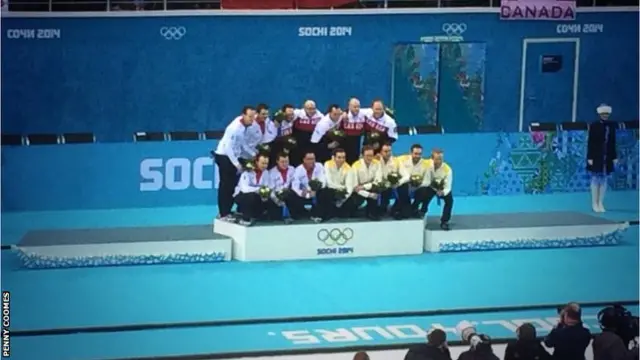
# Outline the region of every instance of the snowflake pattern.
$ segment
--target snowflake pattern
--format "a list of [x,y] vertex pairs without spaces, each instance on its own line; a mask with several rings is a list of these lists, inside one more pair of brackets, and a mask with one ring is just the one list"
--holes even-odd
[[588,237],[579,237],[571,239],[552,239],[546,240],[524,239],[520,239],[512,241],[503,241],[483,240],[471,242],[459,243],[448,243],[440,244],[440,252],[454,252],[477,251],[503,250],[512,249],[537,249],[558,248],[581,247],[606,246],[618,245],[621,241],[624,233],[627,229],[620,229],[610,233],[598,236]]
[[33,269],[69,268],[86,267],[118,266],[135,265],[171,264],[194,263],[217,262],[224,262],[227,256],[226,252],[217,252],[198,254],[193,253],[185,254],[149,255],[136,256],[122,255],[99,256],[83,257],[60,257],[42,256],[35,254],[24,252],[18,248],[18,257],[26,268]]

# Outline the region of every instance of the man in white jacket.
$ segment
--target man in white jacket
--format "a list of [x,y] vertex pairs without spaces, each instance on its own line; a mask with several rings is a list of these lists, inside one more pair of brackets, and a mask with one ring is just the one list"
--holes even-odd
[[[292,218],[297,220],[300,219],[308,218],[317,223],[327,220],[331,216],[330,211],[330,204],[332,199],[326,189],[326,176],[324,166],[316,161],[315,155],[313,151],[306,151],[303,158],[303,163],[296,168],[294,174],[291,185],[292,191],[296,194],[291,197],[291,204],[290,209]],[[305,205],[311,204],[311,212],[306,210]]]
[[270,197],[261,195],[261,188],[271,189],[271,181],[267,169],[269,160],[267,155],[262,154],[257,156],[253,170],[244,170],[241,175],[235,190],[234,195],[235,202],[242,211],[242,216],[238,223],[242,225],[249,226],[253,224],[255,220],[261,217],[266,211]]
[[269,175],[272,189],[271,198],[267,211],[268,211],[270,220],[282,220],[287,224],[291,223],[292,219],[288,210],[290,208],[292,196],[296,196],[291,189],[291,185],[294,177],[295,169],[293,166],[289,165],[289,156],[285,153],[281,152],[276,157],[276,166],[275,166],[269,170]]

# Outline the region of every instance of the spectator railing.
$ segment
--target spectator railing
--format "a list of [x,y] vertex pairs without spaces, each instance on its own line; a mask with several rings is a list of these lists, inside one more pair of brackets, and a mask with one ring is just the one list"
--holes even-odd
[[[228,10],[224,5],[222,0],[2,0],[8,2],[8,10],[12,12],[49,12],[118,11],[157,11],[180,10]],[[321,9],[397,8],[441,8],[464,7],[500,7],[500,0],[352,0],[287,0],[278,7],[282,9]],[[638,0],[577,0],[577,6],[584,7],[638,6]],[[265,0],[243,0],[243,4],[257,3],[256,8],[264,9]]]

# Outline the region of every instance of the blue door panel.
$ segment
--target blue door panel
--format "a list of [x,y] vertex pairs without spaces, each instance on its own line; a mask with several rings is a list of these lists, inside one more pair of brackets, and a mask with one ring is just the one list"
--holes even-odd
[[[524,108],[524,121],[525,130],[531,122],[545,122],[560,123],[572,120],[573,94],[573,89],[575,70],[575,42],[555,43],[529,43],[527,47],[525,71]],[[542,60],[544,56],[560,56],[562,60],[562,68],[556,72],[542,72]]]

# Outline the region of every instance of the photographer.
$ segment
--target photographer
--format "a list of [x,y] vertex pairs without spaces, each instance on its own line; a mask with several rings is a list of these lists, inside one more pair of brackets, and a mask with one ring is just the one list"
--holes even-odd
[[419,344],[411,347],[405,357],[405,360],[451,360],[451,356],[446,343],[446,333],[440,329],[433,329],[427,336],[427,344]]
[[551,355],[546,351],[537,338],[536,329],[531,323],[524,323],[516,330],[517,340],[509,343],[506,348],[504,360],[547,360],[551,359]]
[[471,341],[471,348],[459,355],[458,360],[499,360],[499,358],[494,354],[491,343],[491,339],[487,335],[481,334],[478,335],[480,342],[475,343]]
[[559,320],[558,325],[548,334],[543,343],[550,348],[554,348],[552,358],[559,360],[585,360],[585,352],[591,340],[591,334],[589,330],[584,327],[581,318],[581,307],[576,303],[570,303],[559,310]]
[[365,352],[361,352],[363,351],[356,353],[353,358],[353,360],[370,360],[370,359],[369,355]]
[[[603,333],[594,336],[593,348],[594,360],[630,360],[638,358],[638,348],[636,347],[632,350],[628,350],[628,345],[638,333],[637,325],[629,312],[623,306],[611,306],[599,311],[598,318]],[[634,323],[636,328],[634,330]]]

